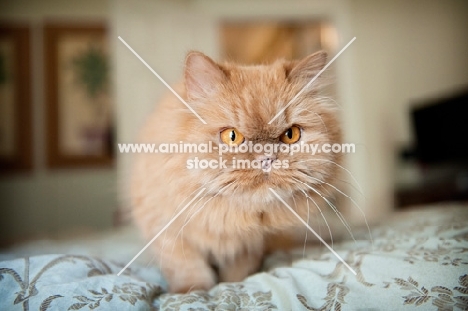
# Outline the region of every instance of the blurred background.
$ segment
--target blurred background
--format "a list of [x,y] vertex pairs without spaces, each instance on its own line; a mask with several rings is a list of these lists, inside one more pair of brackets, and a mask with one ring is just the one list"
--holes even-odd
[[[333,56],[355,36],[356,40],[338,59],[329,71],[335,78],[333,93],[340,106],[346,141],[357,144],[357,153],[347,157],[346,166],[358,181],[364,195],[352,188],[348,189],[371,221],[380,219],[392,210],[413,205],[449,200],[468,199],[467,153],[464,149],[468,125],[467,97],[468,79],[468,2],[463,0],[404,0],[384,1],[362,0],[291,0],[222,1],[208,0],[69,1],[53,0],[0,0],[0,246],[30,238],[110,229],[126,221],[129,206],[127,194],[131,155],[116,153],[116,143],[134,142],[139,128],[166,89],[148,69],[117,39],[119,35],[160,75],[170,84],[181,80],[184,57],[189,50],[200,50],[217,60],[229,59],[245,63],[266,63],[278,57],[299,58],[320,49],[326,49]],[[348,213],[350,219],[360,220],[361,214],[351,209]]]

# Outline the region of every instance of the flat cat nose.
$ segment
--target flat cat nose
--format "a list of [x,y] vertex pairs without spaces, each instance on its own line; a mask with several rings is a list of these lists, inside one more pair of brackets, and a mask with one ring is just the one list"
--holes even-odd
[[256,155],[255,158],[256,160],[264,162],[264,161],[268,161],[272,162],[277,159],[276,155],[265,155],[259,154],[261,155]]
[[263,170],[267,170],[271,169],[271,167],[272,163],[278,158],[274,155],[256,155],[255,158],[256,160],[261,162],[262,168]]

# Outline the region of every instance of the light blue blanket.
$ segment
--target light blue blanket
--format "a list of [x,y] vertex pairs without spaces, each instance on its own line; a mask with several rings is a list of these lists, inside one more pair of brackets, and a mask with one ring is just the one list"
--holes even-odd
[[169,310],[408,310],[468,310],[468,206],[440,206],[435,208],[402,213],[373,230],[374,243],[364,239],[335,245],[335,249],[356,272],[356,277],[323,246],[308,249],[276,254],[265,261],[265,272],[257,273],[240,283],[220,284],[208,292],[195,292],[184,295],[172,295],[165,293],[167,285],[156,267],[132,266],[120,276],[116,275],[124,264],[87,256],[73,255],[45,255],[0,262],[0,310]]

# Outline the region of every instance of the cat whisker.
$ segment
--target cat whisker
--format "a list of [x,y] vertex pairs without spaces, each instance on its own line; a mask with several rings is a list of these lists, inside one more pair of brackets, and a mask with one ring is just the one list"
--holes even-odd
[[204,194],[198,201],[193,204],[187,212],[186,215],[184,222],[184,224],[187,223],[187,220],[191,212],[196,209],[196,207],[208,194],[208,192]]
[[349,225],[344,218],[342,214],[338,210],[334,204],[332,203],[324,196],[318,191],[314,188],[307,184],[293,177],[293,179],[299,182],[314,192],[322,198],[332,209],[343,224],[347,230],[354,242],[356,243],[356,241]]
[[[330,190],[325,187],[324,184],[325,183],[321,183],[317,184],[321,187],[322,190],[323,188],[323,192],[326,196],[330,197],[334,197],[334,194],[330,192]],[[316,179],[319,180],[321,179]]]
[[[204,199],[209,192],[207,191],[200,199],[191,206],[187,212],[186,219],[185,217],[184,223],[188,222],[187,221],[188,216],[189,216],[191,211],[195,208],[200,201]],[[212,183],[217,180],[215,179],[221,175],[221,173],[220,173],[216,175],[212,180],[205,183],[200,187],[204,187],[204,186]]]
[[371,242],[372,246],[374,245],[372,236],[370,228],[368,224],[367,218],[364,212],[359,205],[353,198],[342,191],[333,185],[314,177],[310,176],[307,175],[307,177],[318,181],[331,187],[339,193],[349,199],[358,209],[363,217],[365,223],[368,231],[369,238]]
[[317,158],[313,158],[311,159],[300,161],[298,161],[298,163],[310,161],[319,161],[328,162],[333,164],[337,166],[347,172],[356,184],[358,186],[360,194],[363,195],[362,187],[361,186],[352,173],[347,169],[341,165],[331,160]]
[[184,224],[179,231],[175,238],[176,241],[180,234],[181,235],[182,241],[183,244],[183,231],[184,229],[193,218],[196,215],[205,207],[208,202],[215,198],[219,195],[226,189],[231,185],[235,182],[234,181],[229,183],[218,191],[215,195],[205,201],[203,205],[202,205],[191,215],[189,219],[184,222]]
[[232,181],[219,190],[214,196],[205,202],[203,206],[202,206],[192,215],[188,221],[183,227],[185,227],[192,218],[203,209],[206,204],[210,201],[215,198],[219,195],[223,193],[228,187],[234,183],[234,181]]
[[[305,233],[304,243],[303,250],[303,258],[305,258],[306,245],[308,236],[308,228],[306,228]],[[306,221],[309,225],[310,217],[310,210],[309,201],[306,195],[307,212],[307,221]],[[305,196],[305,193],[304,194]],[[320,233],[319,234],[320,236]]]
[[328,129],[324,121],[323,120],[323,119],[318,113],[314,112],[314,114],[320,118],[321,122],[325,129],[326,133],[328,133]]
[[[186,202],[188,198],[189,198],[195,193],[200,190],[207,185],[211,184],[212,183],[217,179],[214,179],[220,175],[219,173],[216,177],[211,180],[207,182],[206,182],[200,186],[200,187],[196,189],[191,193],[183,200],[181,202],[176,208],[173,213],[172,216],[173,217],[184,202]],[[194,205],[196,205],[205,195],[206,197],[206,192],[203,197],[198,200]],[[192,206],[190,209],[191,209],[194,207]]]
[[306,111],[317,116],[320,120],[321,123],[325,130],[325,133],[328,133],[328,128],[323,120],[323,119],[320,114],[319,114],[316,112],[309,109],[303,109]]
[[218,191],[215,195],[210,198],[199,208],[191,215],[189,219],[185,221],[183,226],[182,227],[179,231],[175,239],[176,241],[180,233],[181,236],[182,250],[185,258],[185,254],[183,245],[184,241],[183,236],[183,231],[186,226],[194,216],[198,213],[205,207],[208,202],[215,198],[219,195],[232,184],[234,183],[234,181],[229,183]]
[[[225,186],[221,189],[219,191],[215,196],[215,197],[221,194],[229,187],[237,181],[235,180],[232,181],[226,184],[226,186]],[[207,214],[205,213],[203,221],[203,223],[206,223],[206,220]],[[234,195],[234,193],[238,186],[238,183],[233,190],[234,191],[230,194],[233,195]]]
[[293,195],[291,196],[292,198],[295,206],[296,212],[298,210],[297,206],[296,201]]
[[321,215],[328,229],[330,237],[331,243],[331,247],[333,247],[333,238],[331,229],[321,209],[314,199],[312,197],[308,196],[306,192],[304,190],[300,189],[301,192],[305,195],[308,200],[307,199],[307,203],[309,199],[313,202],[316,207]]
[[[340,182],[341,183],[348,185],[352,188],[357,191],[362,195],[362,194],[356,186],[352,183],[346,180],[341,179],[332,174],[328,174],[324,172],[320,172],[320,173],[324,178],[329,177],[334,179],[335,180]],[[303,173],[308,176],[309,176],[309,172],[313,172],[313,170],[311,169],[296,169],[300,172]],[[303,162],[305,161],[301,161],[299,162]]]
[[185,222],[183,227],[185,227],[188,223],[196,214],[200,212],[203,207],[210,201],[218,196],[223,193],[223,191],[229,187],[230,185],[234,183],[234,181],[232,181],[221,188],[214,196],[210,198],[194,213],[190,216],[189,220]]
[[240,188],[240,184],[239,184],[235,185],[235,186],[232,193],[234,195],[236,191]]
[[315,99],[317,99],[322,102],[324,101],[327,102],[331,102],[335,105],[340,109],[344,108],[339,104],[338,103],[336,100],[330,97],[326,96],[316,96]]
[[[163,241],[162,243],[161,250],[163,251],[166,246],[168,241],[167,236],[167,229],[164,233]],[[162,268],[162,256],[160,256],[159,265],[160,268]],[[187,200],[185,199],[184,199],[175,210],[177,211],[177,209]],[[189,197],[198,190],[202,188],[203,186],[199,188],[191,193],[188,197]],[[154,258],[145,266],[148,267],[153,262]],[[172,218],[175,214],[175,212],[174,212]],[[162,252],[161,253],[162,255]]]
[[[187,220],[189,213],[194,210],[199,202],[205,198],[208,194],[209,193],[205,193],[187,212],[186,219],[185,217],[184,224],[178,232],[174,240],[175,241],[176,241],[180,234],[181,235],[182,253],[183,251],[184,258],[186,261],[186,256],[185,252],[183,234],[183,230],[185,226],[185,225],[188,221]],[[172,254],[174,250],[174,246],[175,244],[174,242],[171,253]],[[206,204],[212,198],[208,198],[208,200],[204,203]],[[190,217],[189,221],[191,219]]]
[[[180,204],[176,207],[171,217],[171,218],[175,216],[176,213],[183,204],[195,193],[200,190],[207,185],[213,182],[214,182],[215,179],[213,179],[207,182],[206,182],[202,185],[189,194],[186,198],[182,200]],[[163,251],[167,243],[167,231],[168,233],[167,229],[164,233],[163,243],[162,244],[161,251]],[[147,267],[153,262],[155,258],[152,258],[146,267]],[[159,266],[162,267],[162,255],[159,262]]]
[[[177,234],[175,238],[176,241],[180,233],[181,241],[182,252],[185,260],[187,260],[186,253],[185,255],[184,238],[184,233],[183,228],[184,230],[185,225],[187,222],[187,218],[192,209],[191,210],[187,212],[187,215],[185,221],[184,219],[184,224]],[[211,197],[212,198],[208,198],[205,202],[203,206],[210,200],[213,198]],[[193,207],[194,208],[196,205],[193,206]],[[172,251],[173,253],[173,249],[174,249],[173,247]],[[198,205],[198,202],[197,203]]]
[[[303,250],[303,258],[305,258],[305,251],[308,235],[308,229],[306,228],[304,243]],[[310,209],[309,208],[309,203],[307,199],[306,198],[307,208],[307,224],[309,224],[310,217],[309,216]],[[296,211],[298,210],[297,204],[295,199],[294,195],[290,196],[292,197]]]

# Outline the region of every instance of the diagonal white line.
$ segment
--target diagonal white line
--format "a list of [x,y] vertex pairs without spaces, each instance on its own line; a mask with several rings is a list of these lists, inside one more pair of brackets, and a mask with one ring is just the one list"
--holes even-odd
[[140,252],[137,253],[133,258],[117,275],[118,277],[122,273],[140,256],[167,228],[184,212],[197,197],[199,197],[206,188],[202,188],[198,193],[191,201],[187,203],[187,205],[182,208],[168,223],[164,226],[156,236],[152,238],[152,240],[147,243]]
[[355,36],[345,47],[341,49],[339,53],[334,56],[331,61],[326,64],[319,72],[319,73],[312,78],[305,87],[304,87],[290,100],[288,104],[275,115],[268,123],[269,124],[270,124],[280,115],[286,110],[288,106],[302,94],[319,76],[337,59],[354,41],[356,38]]
[[207,124],[197,113],[191,106],[187,104],[187,103],[177,92],[158,75],[145,61],[141,58],[139,54],[134,51],[126,42],[124,39],[119,36],[119,40],[140,60],[160,81],[181,101],[194,115],[198,117],[200,121],[204,124]]
[[345,262],[343,258],[338,255],[320,236],[290,207],[272,188],[268,188],[286,207],[304,224],[319,240],[321,242],[342,262],[354,275],[358,274]]

